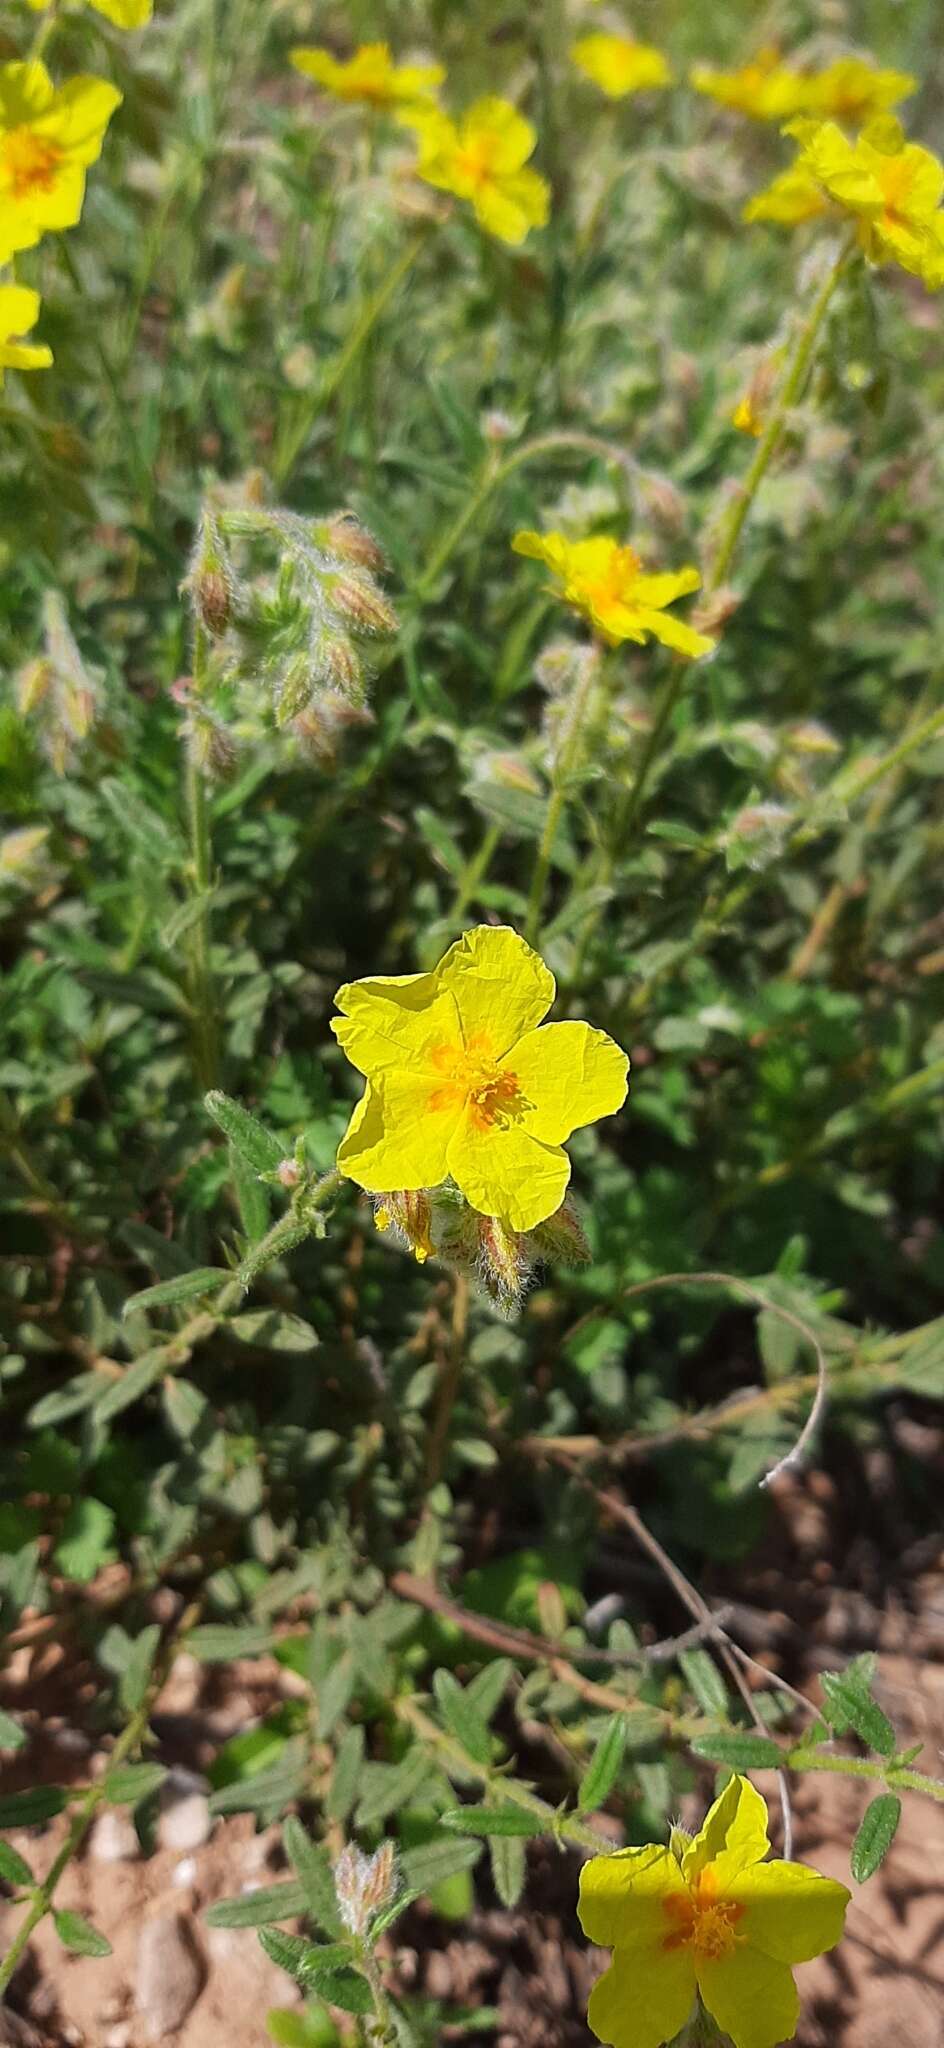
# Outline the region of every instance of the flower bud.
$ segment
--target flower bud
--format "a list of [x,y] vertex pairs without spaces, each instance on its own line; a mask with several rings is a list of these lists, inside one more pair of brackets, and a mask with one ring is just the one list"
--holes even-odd
[[315,674],[325,686],[353,704],[362,704],[365,693],[365,670],[361,655],[348,635],[325,630],[312,639],[312,663]]
[[591,1262],[592,1254],[572,1196],[568,1195],[558,1210],[528,1234],[529,1244],[538,1258],[567,1265],[579,1265]]
[[348,1844],[335,1863],[333,1872],[335,1892],[342,1920],[351,1933],[362,1938],[368,1931],[371,1920],[393,1899],[396,1891],[395,1846],[387,1839],[373,1855],[368,1857],[354,1844]]
[[379,1232],[392,1231],[398,1240],[412,1251],[417,1263],[423,1264],[434,1252],[431,1231],[432,1212],[429,1193],[424,1190],[414,1191],[394,1191],[379,1197],[374,1207],[374,1223]]
[[351,510],[342,510],[324,522],[319,522],[315,530],[316,541],[326,552],[343,562],[376,574],[383,573],[387,566],[385,555],[379,544]]
[[47,658],[38,657],[24,665],[15,678],[15,701],[21,716],[26,717],[43,703],[49,692],[53,679],[52,665]]
[[276,722],[281,728],[304,712],[310,703],[313,689],[313,678],[307,654],[294,656],[283,668],[275,689],[275,708]]
[[227,727],[202,705],[195,708],[183,728],[185,738],[191,757],[202,771],[214,780],[225,780],[232,772],[238,760],[235,743]]
[[295,1159],[288,1157],[281,1161],[276,1171],[277,1178],[281,1186],[287,1189],[294,1189],[301,1183],[301,1168]]
[[44,826],[18,828],[0,838],[0,881],[9,879],[24,887],[30,887],[41,875],[49,828]]
[[527,1236],[510,1229],[496,1218],[481,1216],[478,1225],[479,1249],[478,1275],[489,1296],[504,1315],[510,1316],[518,1310],[533,1267]]
[[738,593],[731,586],[723,586],[718,590],[706,595],[703,600],[692,609],[689,620],[696,631],[714,636],[719,633],[738,609],[742,600]]
[[840,743],[827,727],[816,720],[810,719],[787,728],[786,738],[789,745],[793,750],[801,754],[827,756],[840,751]]
[[377,585],[366,575],[360,576],[343,572],[328,573],[325,579],[325,595],[330,606],[357,632],[369,635],[389,635],[395,633],[398,627],[397,615]]

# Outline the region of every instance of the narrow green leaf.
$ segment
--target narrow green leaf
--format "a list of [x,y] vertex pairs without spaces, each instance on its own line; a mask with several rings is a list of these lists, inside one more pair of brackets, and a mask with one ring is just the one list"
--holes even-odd
[[400,1762],[391,1766],[376,1764],[365,1766],[362,1776],[363,1790],[357,1810],[357,1825],[362,1828],[372,1827],[410,1803],[427,1783],[430,1771],[429,1760],[422,1746],[416,1742]]
[[694,1737],[691,1746],[694,1752],[703,1758],[734,1769],[779,1768],[783,1763],[783,1752],[774,1741],[755,1733],[745,1732],[721,1732]]
[[202,1662],[225,1662],[240,1658],[261,1655],[271,1647],[272,1637],[271,1628],[261,1624],[247,1623],[242,1625],[208,1624],[195,1627],[186,1638],[186,1650]]
[[204,1916],[207,1926],[238,1928],[264,1926],[302,1917],[306,1910],[307,1902],[304,1887],[296,1881],[285,1881],[238,1896],[218,1901],[207,1910]]
[[359,1723],[347,1728],[338,1746],[325,1810],[329,1819],[340,1821],[346,1820],[356,1800],[364,1760],[365,1742],[364,1729]]
[[489,1723],[504,1694],[514,1669],[511,1659],[500,1657],[487,1664],[465,1688],[465,1698],[485,1723]]
[[153,1794],[163,1782],[167,1775],[167,1767],[157,1763],[141,1763],[120,1767],[107,1775],[105,1788],[108,1799],[115,1805],[136,1805]]
[[282,1826],[284,1847],[304,1892],[307,1908],[315,1922],[331,1934],[339,1933],[342,1925],[334,1885],[331,1861],[326,1848],[310,1839],[298,1818],[291,1815]]
[[469,1806],[450,1809],[440,1815],[441,1824],[460,1833],[466,1833],[478,1836],[512,1836],[529,1837],[542,1835],[551,1832],[549,1822],[542,1817],[510,1804],[493,1807],[481,1807]]
[[133,1641],[122,1669],[119,1682],[120,1701],[127,1712],[134,1712],[141,1706],[146,1694],[160,1640],[160,1626],[155,1623],[144,1628]]
[[79,1954],[101,1958],[112,1953],[111,1943],[81,1915],[70,1911],[54,1911],[53,1916],[55,1928],[64,1946],[71,1951]]
[[896,1749],[895,1729],[870,1693],[875,1659],[857,1659],[841,1674],[825,1672],[821,1675],[821,1685],[824,1698],[824,1711],[836,1733],[845,1733],[850,1727],[865,1745],[884,1757],[892,1757]]
[[35,1881],[29,1866],[21,1856],[6,1842],[0,1841],[0,1877],[13,1885],[20,1887],[31,1887]]
[[100,1373],[93,1372],[75,1375],[63,1386],[43,1396],[28,1411],[26,1420],[30,1428],[39,1429],[55,1425],[85,1410],[101,1396],[108,1384]]
[[[109,1385],[96,1406],[96,1420],[100,1423],[108,1422],[139,1399],[155,1385],[168,1369],[167,1348],[162,1346],[143,1354],[124,1370],[120,1378]],[[168,1282],[163,1285],[173,1285],[178,1283]]]
[[347,1962],[350,1952],[346,1945],[338,1944],[326,1947],[272,1930],[261,1930],[258,1938],[270,1959],[289,1974],[305,1989],[314,1990],[328,2002],[351,2014],[363,2014],[373,2010],[373,2000],[367,1981]]
[[270,1218],[269,1190],[241,1152],[231,1144],[229,1148],[230,1169],[244,1230],[249,1241],[254,1244],[260,1241],[268,1227]]
[[111,1508],[90,1494],[74,1501],[65,1518],[53,1555],[55,1567],[65,1577],[81,1584],[89,1584],[109,1557],[115,1516]]
[[481,1852],[481,1843],[473,1838],[454,1838],[441,1837],[402,1852],[399,1858],[399,1869],[405,1888],[417,1893],[426,1894],[472,1868],[479,1859]]
[[594,1811],[605,1803],[618,1777],[625,1752],[627,1732],[625,1715],[615,1715],[604,1728],[578,1790],[578,1810],[583,1813]]
[[728,1702],[727,1689],[723,1678],[710,1654],[703,1648],[696,1647],[678,1652],[678,1661],[687,1682],[698,1704],[706,1714],[726,1717],[728,1713]]
[[63,1810],[67,1803],[67,1795],[61,1788],[50,1786],[36,1786],[0,1799],[0,1829],[15,1828],[36,1824],[50,1819]]
[[521,1838],[509,1836],[495,1836],[490,1839],[488,1846],[493,1880],[497,1894],[503,1905],[510,1909],[517,1905],[524,1887],[527,1869],[525,1843]]
[[319,1339],[315,1330],[299,1316],[269,1309],[246,1311],[227,1322],[227,1333],[241,1342],[266,1350],[299,1354],[309,1353],[318,1347]]
[[864,1883],[878,1870],[893,1842],[899,1823],[902,1809],[900,1799],[895,1795],[885,1793],[874,1798],[866,1809],[852,1845],[850,1861],[853,1878],[858,1883]]
[[0,1750],[13,1751],[20,1749],[27,1740],[26,1733],[18,1721],[0,1708]]
[[226,1269],[203,1267],[158,1283],[134,1295],[124,1304],[123,1315],[169,1306],[218,1292],[234,1278],[233,1274]]
[[446,1726],[472,1759],[479,1764],[487,1765],[491,1757],[491,1738],[485,1721],[451,1673],[444,1669],[438,1669],[433,1676],[433,1690]]
[[275,1172],[286,1155],[283,1143],[238,1102],[219,1091],[212,1091],[203,1098],[205,1108],[232,1145],[257,1173]]

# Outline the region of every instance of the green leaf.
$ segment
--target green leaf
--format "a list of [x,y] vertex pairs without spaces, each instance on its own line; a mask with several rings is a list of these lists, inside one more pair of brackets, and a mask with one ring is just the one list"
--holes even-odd
[[55,1568],[67,1578],[82,1584],[90,1583],[111,1554],[110,1543],[115,1523],[114,1511],[91,1495],[73,1502],[66,1516],[59,1539],[52,1554]]
[[872,1696],[871,1688],[875,1665],[875,1656],[866,1655],[852,1661],[841,1674],[824,1672],[821,1676],[825,1715],[834,1731],[839,1735],[851,1728],[866,1746],[885,1757],[893,1756],[897,1747],[895,1731],[887,1717]]
[[320,1341],[315,1330],[299,1316],[272,1310],[265,1309],[244,1312],[228,1322],[227,1332],[241,1342],[267,1350],[301,1354],[309,1353],[318,1347]]
[[279,1227],[278,1241],[268,1238],[245,1255],[234,1277],[245,1291],[259,1274],[309,1237],[309,1227],[288,1215]]
[[627,1729],[625,1715],[615,1715],[607,1724],[598,1741],[592,1758],[579,1786],[577,1802],[579,1811],[585,1813],[595,1810],[605,1803],[619,1774],[626,1748]]
[[725,1683],[714,1660],[706,1650],[697,1647],[678,1652],[678,1661],[687,1682],[698,1704],[705,1714],[723,1716],[728,1714],[728,1698]]
[[96,1422],[103,1423],[109,1421],[142,1397],[168,1370],[167,1348],[162,1346],[143,1354],[124,1370],[120,1378],[109,1385],[96,1405]]
[[715,1763],[729,1766],[734,1770],[783,1767],[784,1753],[774,1741],[755,1733],[744,1731],[712,1733],[694,1737],[691,1746],[694,1753]]
[[286,1156],[285,1145],[238,1102],[219,1091],[212,1091],[204,1097],[204,1107],[236,1150],[257,1173],[275,1172]]
[[231,1144],[229,1150],[230,1171],[237,1198],[243,1228],[250,1243],[258,1243],[264,1235],[269,1225],[270,1215],[269,1191],[247,1159]]
[[16,1887],[31,1887],[35,1881],[29,1866],[21,1856],[7,1843],[0,1841],[0,1877]]
[[155,1658],[160,1640],[160,1626],[154,1622],[143,1629],[132,1643],[120,1676],[119,1689],[121,1702],[127,1713],[135,1712],[143,1703],[151,1677]]
[[433,1676],[433,1690],[446,1726],[474,1762],[487,1766],[491,1757],[491,1740],[486,1722],[451,1673],[444,1669],[438,1669]]
[[362,1775],[363,1789],[357,1812],[357,1825],[362,1828],[372,1827],[411,1802],[428,1780],[430,1768],[428,1757],[421,1744],[414,1743],[399,1763],[391,1766],[379,1764],[366,1765]]
[[224,1662],[261,1655],[271,1648],[272,1634],[270,1627],[261,1624],[248,1623],[241,1625],[207,1624],[196,1627],[186,1637],[186,1651],[203,1662]]
[[302,1917],[306,1910],[307,1902],[304,1887],[296,1881],[285,1881],[238,1896],[221,1900],[209,1907],[204,1916],[207,1926],[241,1928],[264,1926]]
[[356,1800],[364,1760],[365,1742],[364,1729],[359,1723],[347,1728],[338,1745],[330,1787],[326,1801],[325,1810],[329,1819],[340,1821],[346,1820]]
[[466,1806],[447,1810],[440,1815],[441,1824],[460,1833],[466,1833],[478,1836],[509,1836],[530,1837],[551,1833],[550,1820],[510,1804],[493,1807]]
[[27,1739],[26,1733],[18,1721],[0,1708],[0,1750],[15,1751],[21,1748],[25,1743]]
[[493,1880],[498,1897],[504,1906],[510,1909],[517,1905],[524,1887],[527,1869],[525,1844],[522,1839],[510,1836],[493,1836],[489,1841],[489,1855]]
[[45,1395],[29,1409],[26,1419],[30,1428],[39,1429],[51,1426],[82,1412],[99,1399],[107,1385],[101,1374],[95,1372],[76,1375],[61,1387]]
[[66,1791],[54,1786],[36,1786],[0,1799],[0,1829],[10,1829],[33,1825],[49,1820],[64,1809],[67,1803]]
[[341,2048],[341,2037],[326,2009],[314,2010],[296,2010],[288,2008],[272,2008],[266,2013],[265,2024],[270,2039],[276,2048]]
[[53,1916],[55,1927],[61,1941],[66,1948],[76,1953],[100,1958],[112,1954],[111,1943],[82,1916],[72,1911],[54,1911]]
[[858,1883],[864,1883],[878,1870],[893,1842],[899,1823],[902,1809],[900,1800],[896,1795],[885,1793],[874,1798],[866,1809],[852,1845],[850,1861],[853,1878]]
[[233,1274],[225,1268],[200,1267],[191,1272],[158,1283],[134,1295],[127,1300],[122,1311],[124,1316],[160,1307],[173,1305],[218,1292],[234,1278]]
[[157,1763],[141,1763],[122,1766],[107,1775],[105,1785],[107,1798],[115,1805],[135,1805],[149,1797],[160,1787],[167,1775],[167,1767]]
[[300,1938],[264,1929],[258,1937],[269,1958],[294,1978],[303,1988],[317,1991],[327,2002],[355,2015],[373,2011],[373,2000],[367,1981],[345,1961],[351,1953],[345,1944],[323,1947]]
[[296,1873],[304,1894],[308,1910],[316,1923],[332,1934],[338,1934],[342,1925],[334,1885],[331,1861],[327,1849],[311,1840],[297,1817],[291,1816],[283,1824],[283,1840],[286,1853]]
[[427,1894],[473,1867],[480,1857],[481,1843],[471,1838],[451,1840],[441,1837],[403,1851],[399,1858],[400,1875],[406,1888],[417,1893]]
[[489,1723],[505,1692],[515,1667],[508,1657],[498,1657],[486,1665],[465,1688],[465,1699],[485,1723]]

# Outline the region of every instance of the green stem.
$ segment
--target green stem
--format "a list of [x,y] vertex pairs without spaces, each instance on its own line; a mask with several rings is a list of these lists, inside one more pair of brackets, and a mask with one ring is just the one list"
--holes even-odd
[[449,1428],[465,1362],[470,1293],[469,1280],[464,1273],[456,1272],[454,1285],[452,1322],[448,1350],[438,1381],[425,1459],[424,1492],[426,1497],[440,1479],[445,1459]]
[[426,236],[425,229],[409,243],[374,292],[365,298],[345,343],[333,365],[326,373],[312,395],[302,401],[294,426],[287,429],[274,464],[275,480],[280,489],[284,488],[317,419],[341,386],[372,333],[380,317],[424,247]]
[[903,1789],[917,1792],[944,1804],[944,1782],[906,1767],[899,1767],[889,1760],[867,1760],[827,1754],[818,1750],[798,1749],[784,1752],[784,1766],[791,1771],[824,1771],[883,1783],[893,1790]]
[[[190,962],[189,985],[195,1076],[201,1094],[217,1085],[219,1062],[218,1034],[211,964],[209,896],[212,884],[212,855],[206,779],[192,746],[188,744],[185,763],[185,796],[190,856],[188,878],[191,894],[198,907],[198,914],[190,934]],[[195,654],[195,689],[201,663]],[[203,629],[197,626],[197,647],[204,638]]]
[[501,840],[503,830],[497,825],[489,825],[486,830],[478,849],[465,864],[457,880],[456,891],[451,913],[451,923],[456,927],[460,926],[468,906],[488,871],[493,856]]
[[194,1602],[185,1612],[178,1627],[167,1640],[155,1664],[144,1699],[115,1743],[110,1755],[106,1773],[88,1787],[82,1796],[63,1844],[44,1881],[33,1889],[29,1907],[0,1966],[0,1997],[1,2001],[35,1929],[52,1908],[56,1890],[63,1873],[80,1848],[98,1809],[108,1799],[108,1778],[140,1745],[146,1733],[153,1704],[181,1642],[199,1618],[200,1602]]
[[551,790],[541,838],[536,856],[525,923],[525,936],[530,944],[535,945],[540,931],[544,896],[561,820],[572,779],[578,767],[583,744],[586,717],[600,671],[600,657],[588,654],[583,661],[581,676],[573,693],[566,732],[554,762]]
[[42,59],[50,41],[58,26],[60,18],[58,8],[54,1],[38,23],[27,56],[27,63],[37,63]]

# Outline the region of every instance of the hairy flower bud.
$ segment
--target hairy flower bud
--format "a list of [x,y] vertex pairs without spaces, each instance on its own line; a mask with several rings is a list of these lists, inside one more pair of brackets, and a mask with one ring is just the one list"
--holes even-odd
[[389,635],[396,632],[398,625],[397,615],[379,588],[367,574],[361,575],[339,571],[327,573],[324,580],[325,596],[331,608],[356,632],[368,635]]
[[193,760],[205,774],[215,780],[225,780],[232,772],[237,762],[237,752],[234,740],[227,727],[203,705],[197,705],[183,727],[186,744]]
[[568,1194],[557,1211],[529,1233],[529,1242],[537,1257],[553,1262],[569,1265],[590,1264],[592,1253],[572,1196]]
[[318,522],[314,530],[317,543],[329,554],[343,562],[377,574],[383,573],[387,566],[385,555],[379,544],[351,510],[341,510],[326,521]]
[[304,712],[310,703],[313,691],[314,680],[307,652],[291,658],[283,668],[276,683],[274,695],[276,722],[280,727],[286,725]]
[[17,708],[22,716],[27,717],[42,704],[48,694],[53,682],[53,672],[51,663],[47,658],[37,657],[26,664],[16,675],[14,687]]
[[206,505],[202,514],[189,572],[182,587],[189,593],[197,620],[213,638],[222,638],[231,623],[235,591],[235,582],[226,541],[219,518],[214,507]]
[[393,1842],[388,1840],[369,1858],[354,1844],[348,1844],[336,1861],[333,1872],[335,1892],[342,1919],[351,1933],[362,1938],[368,1931],[371,1921],[394,1897],[396,1890],[395,1849]]
[[409,1248],[418,1263],[423,1264],[435,1251],[430,1233],[432,1218],[430,1196],[426,1190],[414,1191],[394,1191],[377,1198],[374,1207],[374,1226],[381,1232],[392,1231],[397,1240]]
[[510,1229],[496,1218],[481,1216],[478,1222],[478,1276],[488,1295],[503,1314],[509,1316],[517,1311],[532,1273],[534,1262],[530,1252],[529,1236]]
[[49,828],[44,826],[18,828],[0,838],[0,881],[10,880],[24,887],[31,887],[41,876]]

